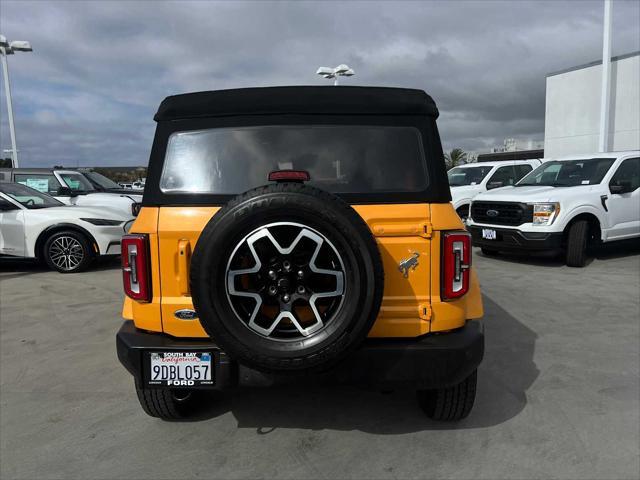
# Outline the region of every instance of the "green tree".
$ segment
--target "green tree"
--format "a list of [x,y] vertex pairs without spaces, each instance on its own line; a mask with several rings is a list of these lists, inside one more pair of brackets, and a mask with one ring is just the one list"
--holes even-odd
[[455,148],[448,152],[445,153],[445,161],[447,169],[453,168],[458,165],[466,163],[467,157],[467,153],[463,150],[459,148]]

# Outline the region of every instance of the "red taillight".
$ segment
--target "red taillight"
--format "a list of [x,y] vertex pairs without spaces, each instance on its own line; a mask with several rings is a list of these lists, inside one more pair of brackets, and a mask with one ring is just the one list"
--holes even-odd
[[444,233],[442,243],[442,269],[443,269],[441,290],[442,289],[442,299],[454,299],[463,296],[469,289],[471,260],[472,254],[470,233],[464,232],[454,231]]
[[149,302],[151,299],[151,286],[149,274],[149,267],[148,240],[146,235],[142,234],[130,234],[122,237],[121,246],[121,252],[124,290],[126,295],[135,300],[142,302]]
[[278,182],[286,181],[299,182],[306,182],[310,180],[310,175],[307,171],[299,170],[277,170],[269,173],[268,180]]

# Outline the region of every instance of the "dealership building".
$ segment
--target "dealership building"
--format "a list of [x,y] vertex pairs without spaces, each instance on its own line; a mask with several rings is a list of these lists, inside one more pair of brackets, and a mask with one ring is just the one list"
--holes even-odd
[[[544,154],[546,158],[575,154],[595,152],[599,151],[599,143],[602,79],[602,61],[596,61],[589,64],[575,67],[546,75],[546,100]],[[608,150],[617,151],[640,149],[640,51],[611,58],[608,134]]]

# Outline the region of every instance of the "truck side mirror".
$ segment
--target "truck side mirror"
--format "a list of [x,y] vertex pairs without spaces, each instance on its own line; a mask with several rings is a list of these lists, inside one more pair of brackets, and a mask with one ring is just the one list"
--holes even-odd
[[78,196],[78,193],[73,190],[69,187],[65,186],[60,186],[57,191],[56,195],[59,196],[63,196],[74,197]]
[[618,181],[614,184],[609,185],[610,192],[613,194],[621,194],[628,193],[633,191],[631,182],[626,180],[621,180],[623,181]]
[[502,187],[504,186],[504,182],[500,181],[492,181],[494,182],[489,182],[487,185],[487,190],[489,190]]

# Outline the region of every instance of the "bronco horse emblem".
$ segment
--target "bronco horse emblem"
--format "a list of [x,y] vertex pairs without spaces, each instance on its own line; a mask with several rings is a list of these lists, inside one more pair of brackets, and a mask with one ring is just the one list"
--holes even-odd
[[403,273],[403,278],[408,278],[409,270],[414,270],[417,268],[418,264],[419,253],[414,252],[412,256],[408,258],[401,261],[398,268],[401,273]]

